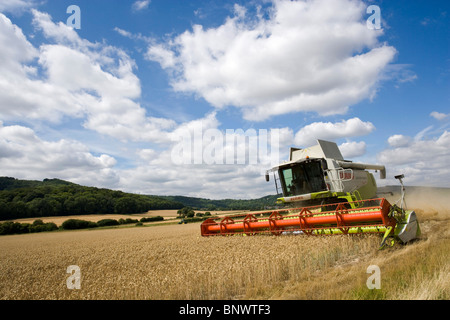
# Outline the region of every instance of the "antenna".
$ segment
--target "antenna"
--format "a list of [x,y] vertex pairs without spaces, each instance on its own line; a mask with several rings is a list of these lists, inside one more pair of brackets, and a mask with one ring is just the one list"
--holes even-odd
[[400,208],[403,209],[403,205],[404,203],[406,209],[406,203],[404,197],[405,199],[405,187],[404,187],[402,179],[404,178],[404,174],[403,174],[393,177],[396,179],[398,179],[402,187],[401,192],[401,199],[400,198],[397,202],[401,200],[401,202]]

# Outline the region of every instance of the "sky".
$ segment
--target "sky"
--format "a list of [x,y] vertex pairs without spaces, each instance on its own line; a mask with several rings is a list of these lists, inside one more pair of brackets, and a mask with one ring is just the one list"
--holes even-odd
[[275,194],[275,184],[264,180],[264,171],[287,159],[290,147],[305,148],[316,144],[317,138],[336,142],[346,160],[387,166],[387,179],[381,181],[376,173],[378,186],[397,185],[394,175],[405,174],[404,185],[450,187],[450,46],[449,29],[450,3],[446,1],[275,0],[227,1],[145,0],[141,1],[73,0],[0,0],[0,175],[33,180],[57,178],[85,185],[143,194],[192,196],[214,199],[246,199]]

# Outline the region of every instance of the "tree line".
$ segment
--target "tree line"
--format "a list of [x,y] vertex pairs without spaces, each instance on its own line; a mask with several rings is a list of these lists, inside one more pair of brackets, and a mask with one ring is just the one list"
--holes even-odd
[[87,187],[60,180],[49,180],[47,179],[40,183],[27,181],[22,181],[12,178],[0,178],[0,213],[0,220],[16,219],[23,218],[57,216],[83,215],[96,214],[130,214],[146,212],[150,210],[165,209],[179,209],[183,207],[183,204],[172,200],[148,195],[140,195],[92,187]]
[[164,218],[160,216],[154,217],[144,217],[139,220],[130,218],[117,220],[113,219],[103,219],[96,222],[77,219],[69,219],[63,222],[59,228],[54,222],[49,222],[45,223],[40,219],[35,220],[33,223],[24,223],[8,221],[4,222],[0,222],[0,235],[7,235],[33,233],[46,232],[61,230],[67,230],[88,229],[102,227],[118,226],[128,224],[136,224],[136,226],[142,226],[144,222],[164,221]]
[[209,211],[232,210],[262,210],[275,204],[277,196],[273,195],[267,196],[257,199],[239,200],[233,199],[215,200],[182,196],[167,196],[141,195],[101,188],[83,186],[59,179],[46,179],[42,181],[22,180],[9,177],[0,177],[0,221],[24,218],[37,218],[42,217],[99,214],[132,214],[146,212],[150,210],[179,209],[186,207],[190,207],[196,210]]

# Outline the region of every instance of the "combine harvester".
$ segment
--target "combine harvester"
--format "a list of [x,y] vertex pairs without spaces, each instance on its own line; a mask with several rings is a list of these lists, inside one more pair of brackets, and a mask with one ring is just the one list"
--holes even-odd
[[[405,209],[403,175],[396,176],[402,187],[402,196],[393,206],[384,198],[377,197],[377,186],[374,177],[368,170],[380,170],[380,179],[386,179],[386,170],[384,166],[359,163],[345,160],[336,144],[328,141],[318,140],[318,145],[304,149],[291,148],[289,160],[273,168],[266,173],[266,181],[269,181],[270,172],[274,177],[277,193],[284,195],[276,201],[285,208],[274,211],[250,213],[244,216],[230,216],[220,219],[207,219],[201,225],[201,236],[252,235],[264,233],[279,235],[289,233],[311,235],[323,235],[377,233],[383,234],[380,248],[391,246],[397,241],[406,243],[421,235],[415,211]],[[400,207],[396,204],[401,201]]]

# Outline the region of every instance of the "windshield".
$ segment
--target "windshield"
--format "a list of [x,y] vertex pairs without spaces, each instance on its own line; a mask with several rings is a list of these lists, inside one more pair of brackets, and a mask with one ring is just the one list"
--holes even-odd
[[327,190],[320,162],[316,161],[311,162],[295,164],[283,169],[280,169],[280,176],[285,196],[291,196],[323,191]]

